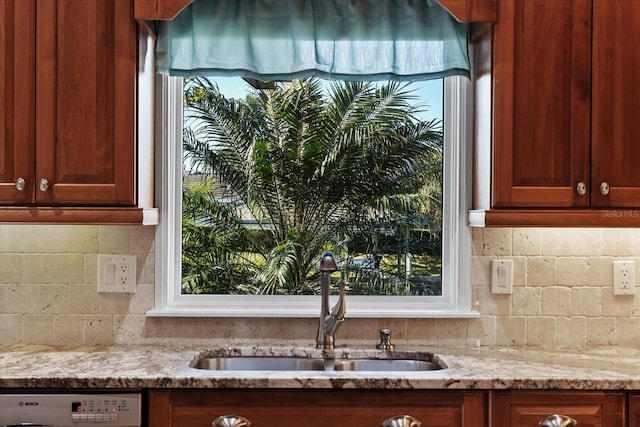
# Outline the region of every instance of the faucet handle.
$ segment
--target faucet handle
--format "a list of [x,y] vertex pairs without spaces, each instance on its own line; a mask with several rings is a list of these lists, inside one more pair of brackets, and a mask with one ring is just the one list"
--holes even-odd
[[387,328],[382,328],[379,330],[380,338],[380,343],[375,347],[378,349],[387,350],[389,351],[393,350],[395,346],[391,343],[391,329]]

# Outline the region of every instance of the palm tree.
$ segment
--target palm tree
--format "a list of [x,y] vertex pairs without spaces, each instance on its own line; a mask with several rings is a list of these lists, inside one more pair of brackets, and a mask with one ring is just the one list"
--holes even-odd
[[[242,100],[226,99],[218,90],[216,85],[208,79],[197,78],[188,82],[185,93],[189,124],[184,133],[184,150],[194,169],[214,177],[217,195],[202,199],[196,205],[201,207],[225,201],[225,215],[212,215],[213,209],[197,209],[187,215],[190,226],[197,224],[223,228],[226,234],[233,231],[234,254],[242,254],[244,260],[242,292],[301,294],[315,293],[315,262],[323,250],[329,248],[345,258],[350,237],[369,232],[384,223],[407,215],[425,211],[432,202],[430,194],[421,193],[426,181],[433,180],[435,163],[442,159],[442,134],[440,122],[415,119],[420,107],[412,104],[414,98],[408,85],[392,82],[379,86],[366,82],[331,83],[327,90],[318,79],[306,79],[276,84],[274,89],[255,91]],[[250,233],[240,225],[250,221],[258,230]],[[219,254],[218,262],[229,262]]]

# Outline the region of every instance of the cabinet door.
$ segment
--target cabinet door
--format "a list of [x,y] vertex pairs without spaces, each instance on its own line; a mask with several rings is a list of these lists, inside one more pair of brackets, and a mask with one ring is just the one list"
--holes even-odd
[[[34,129],[35,99],[35,66],[35,0],[0,0],[0,204],[23,204],[33,202],[34,149],[35,139]],[[19,179],[24,180],[24,186],[21,191],[15,186]]]
[[628,427],[640,427],[640,394],[631,394],[629,397],[629,420]]
[[624,427],[624,394],[615,392],[611,393],[597,392],[564,392],[550,391],[528,392],[499,392],[492,392],[491,403],[491,427],[524,427],[537,426],[539,421],[551,415],[556,414],[568,416],[576,420],[578,427]]
[[498,19],[494,28],[494,138],[493,207],[585,207],[589,205],[589,193],[579,194],[576,190],[578,183],[589,184],[590,108],[591,78],[590,74],[591,30],[591,0],[513,0],[499,2]]
[[[98,205],[132,205],[134,200],[135,106],[136,52],[136,32],[132,0],[36,0],[37,17],[36,104],[36,199],[38,204],[67,205],[81,204]],[[46,189],[39,184],[49,182]]]
[[[640,106],[640,55],[636,54],[640,42],[640,1],[624,1],[594,0],[593,29],[593,108],[592,124],[593,144],[593,194],[592,205],[599,207],[640,207],[640,140],[638,131]],[[599,187],[606,182],[610,188],[608,194],[602,194]]]
[[156,390],[150,392],[149,405],[149,425],[157,427],[192,427],[211,426],[212,421],[222,415],[243,415],[255,426],[266,426],[345,427],[362,426],[381,427],[384,420],[392,416],[409,414],[421,420],[423,425],[433,427],[481,427],[485,426],[484,409],[484,395],[480,392],[440,392],[395,390],[391,391],[377,390],[277,390],[273,389],[255,390]]

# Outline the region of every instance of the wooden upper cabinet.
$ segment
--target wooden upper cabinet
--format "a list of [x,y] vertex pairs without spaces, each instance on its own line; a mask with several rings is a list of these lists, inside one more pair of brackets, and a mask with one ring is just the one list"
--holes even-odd
[[494,135],[493,207],[589,207],[589,193],[579,194],[577,187],[581,182],[588,187],[590,174],[589,166],[591,79],[590,49],[591,39],[591,0],[513,0],[499,2],[498,18],[494,30]]
[[540,421],[552,415],[562,415],[567,416],[577,421],[577,427],[624,427],[624,394],[617,392],[597,392],[593,391],[577,392],[537,391],[519,391],[505,392],[498,391],[492,392],[491,401],[491,427],[524,427],[537,426]]
[[[638,130],[640,113],[640,56],[636,51],[640,43],[640,1],[630,1],[593,0],[593,77],[592,138],[592,184],[593,190],[592,203],[593,207],[640,207],[640,131]],[[608,194],[602,194],[600,187],[604,182],[609,188]]]
[[35,0],[0,0],[0,203],[24,204],[32,202],[33,190],[35,132],[34,124],[35,120],[35,44]]
[[[79,204],[104,205],[134,205],[134,193],[136,32],[132,0],[38,0],[36,6],[37,15],[36,98],[36,202],[40,204],[70,205]],[[48,188],[44,190],[44,180],[48,181]]]

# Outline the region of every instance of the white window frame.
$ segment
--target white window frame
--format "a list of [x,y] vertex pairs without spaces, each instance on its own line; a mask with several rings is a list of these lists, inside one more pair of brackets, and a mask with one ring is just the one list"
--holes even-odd
[[[147,316],[170,317],[318,317],[320,309],[319,296],[214,295],[181,295],[181,230],[183,83],[182,78],[157,75],[155,89],[156,109],[156,204],[160,210],[160,219],[155,241],[155,308],[147,312]],[[467,213],[471,205],[472,185],[472,84],[468,78],[455,76],[444,80],[444,153],[443,196],[442,277],[443,291],[442,296],[347,296],[347,318],[435,318],[454,317],[458,318],[479,317],[478,313],[471,310],[471,233],[467,223]]]

